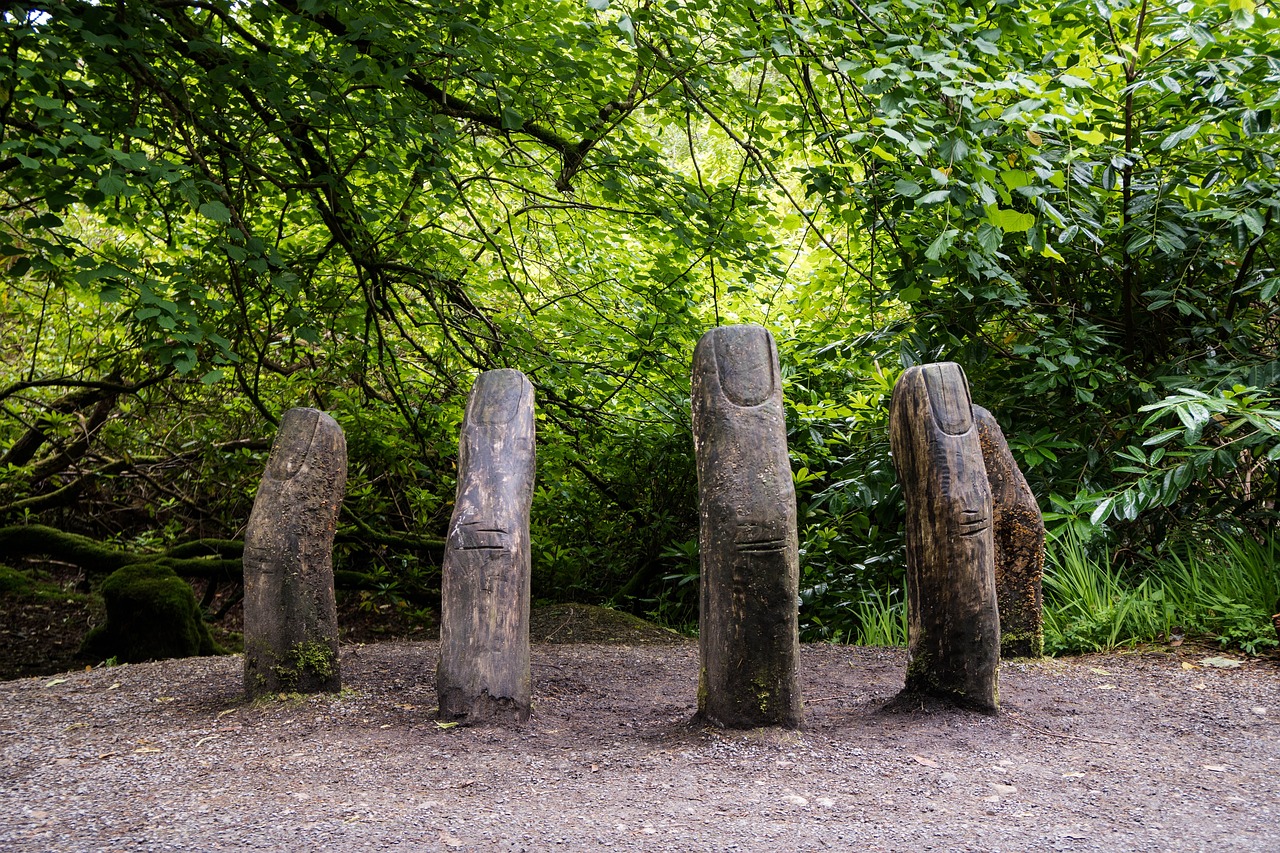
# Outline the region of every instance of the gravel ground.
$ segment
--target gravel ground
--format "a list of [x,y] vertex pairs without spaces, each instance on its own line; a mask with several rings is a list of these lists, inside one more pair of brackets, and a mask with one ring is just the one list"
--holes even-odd
[[243,702],[238,657],[191,659],[84,671],[0,683],[0,850],[525,850],[610,848],[623,850],[1278,851],[1280,847],[1280,672],[1275,661],[1246,661],[1232,670],[1203,665],[1202,654],[1105,656],[1002,665],[1002,713],[994,717],[935,709],[890,714],[883,708],[903,682],[903,651],[814,645],[802,650],[807,724],[803,731],[722,732],[692,724],[698,649],[687,642],[668,646],[540,645],[534,647],[535,712],[531,723],[519,728],[441,728],[433,721],[435,643],[398,643],[343,647],[343,694]]

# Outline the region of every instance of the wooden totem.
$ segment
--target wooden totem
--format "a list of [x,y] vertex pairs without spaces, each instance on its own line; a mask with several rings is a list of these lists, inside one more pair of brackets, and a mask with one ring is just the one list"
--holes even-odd
[[906,543],[909,620],[909,658],[904,696],[927,695],[943,697],[965,707],[994,712],[998,702],[997,686],[1000,633],[994,578],[993,505],[966,377],[958,364],[947,362],[908,368],[894,386],[890,419],[891,446],[906,505]]
[[974,416],[978,426],[980,441],[993,502],[994,571],[1000,623],[1002,657],[1040,657],[1043,653],[1042,577],[1045,554],[1045,529],[1041,512],[1028,484],[1012,455],[999,424],[989,411],[979,406],[973,406]]
[[460,437],[456,500],[447,538],[443,568],[440,655],[436,672],[440,718],[473,723],[493,719],[528,720],[531,704],[529,618],[530,596],[530,514],[535,472],[534,391],[526,377],[516,369],[486,371],[478,377],[469,397]]
[[770,725],[799,727],[803,715],[798,673],[798,539],[795,495],[788,456],[778,357],[772,335],[759,326],[729,326],[707,331],[695,349],[692,378],[692,415],[699,488],[701,570],[699,715],[713,724],[737,729]]
[[336,692],[341,688],[332,559],[332,547],[345,486],[347,467],[345,436],[333,418],[313,408],[295,408],[284,413],[246,529],[244,555],[244,687],[250,697],[277,692]]

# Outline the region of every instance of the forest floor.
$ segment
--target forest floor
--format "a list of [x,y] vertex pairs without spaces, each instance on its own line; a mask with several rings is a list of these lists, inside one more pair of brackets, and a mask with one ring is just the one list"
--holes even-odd
[[885,707],[903,683],[904,650],[806,645],[801,656],[806,708],[804,730],[719,731],[695,723],[698,645],[658,629],[592,622],[572,607],[534,620],[534,713],[527,725],[443,728],[434,721],[434,641],[343,645],[341,694],[242,699],[240,657],[228,656],[87,669],[0,682],[0,850],[469,850],[624,849],[629,850],[1280,851],[1280,671],[1276,660],[1241,660],[1232,669],[1205,648],[1002,664],[1000,714],[992,716],[936,709],[891,714]]

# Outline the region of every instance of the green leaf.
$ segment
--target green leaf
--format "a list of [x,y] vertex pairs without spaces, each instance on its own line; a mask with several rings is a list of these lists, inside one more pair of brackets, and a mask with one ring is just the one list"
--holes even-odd
[[1202,123],[1196,123],[1187,127],[1174,132],[1165,137],[1162,141],[1160,145],[1161,150],[1168,150],[1189,140],[1197,134],[1202,126]]
[[1233,24],[1238,28],[1242,29],[1246,29],[1252,26],[1255,18],[1255,4],[1254,0],[1229,0],[1229,8],[1232,13]]
[[514,109],[504,106],[501,112],[501,125],[504,130],[519,130],[523,128],[524,124],[524,117]]
[[1248,208],[1240,212],[1239,219],[1245,226],[1248,230],[1256,236],[1262,236],[1265,229],[1265,221],[1262,215],[1256,209]]
[[213,221],[226,224],[231,221],[230,211],[221,201],[215,200],[211,200],[200,205],[198,210],[201,215]]
[[1164,443],[1176,436],[1182,434],[1183,430],[1179,428],[1175,428],[1164,431],[1144,441],[1144,446],[1154,445]]
[[1090,524],[1097,525],[1103,522],[1109,516],[1112,505],[1114,501],[1114,497],[1109,497],[1102,500],[1093,511],[1090,516]]
[[876,144],[871,147],[870,151],[882,159],[888,162],[894,163],[898,162],[898,158],[894,155],[882,148],[879,144]]
[[951,248],[960,233],[958,229],[946,229],[935,238],[926,250],[925,256],[930,260],[936,261]]
[[910,180],[900,179],[895,182],[894,187],[897,194],[906,198],[914,198],[920,194],[921,188],[919,184]]
[[1024,213],[1011,209],[997,209],[991,213],[989,218],[993,224],[1005,233],[1019,233],[1028,231],[1036,224],[1036,217],[1032,214]]
[[617,28],[626,35],[629,42],[633,47],[635,44],[635,32],[634,25],[630,16],[624,15],[617,20],[616,24]]
[[97,181],[97,188],[107,197],[114,197],[126,194],[129,186],[123,176],[113,173],[109,173]]
[[1000,178],[1010,190],[1015,190],[1019,188],[1028,186],[1031,182],[1031,174],[1024,170],[1005,170],[1000,173]]

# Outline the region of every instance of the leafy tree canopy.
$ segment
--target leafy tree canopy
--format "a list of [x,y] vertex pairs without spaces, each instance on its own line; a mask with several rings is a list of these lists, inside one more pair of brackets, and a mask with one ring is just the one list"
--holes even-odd
[[688,358],[699,333],[719,322],[763,322],[777,334],[786,364],[791,445],[801,503],[807,630],[816,637],[849,631],[854,601],[899,571],[898,497],[884,435],[887,395],[901,365],[950,358],[967,366],[977,399],[999,416],[1053,523],[1109,533],[1139,552],[1200,524],[1274,524],[1279,433],[1274,109],[1280,96],[1280,47],[1272,7],[1247,0],[1171,3],[1122,0],[970,4],[937,2],[396,2],[124,0],[9,4],[0,19],[0,257],[4,258],[0,522],[36,521],[159,547],[190,538],[233,538],[247,513],[273,423],[291,405],[331,409],[348,432],[353,461],[340,556],[392,591],[429,590],[451,496],[460,402],[478,369],[519,367],[539,396],[540,483],[535,505],[535,586],[543,597],[613,600],[676,622],[690,618],[697,518],[688,424]]

